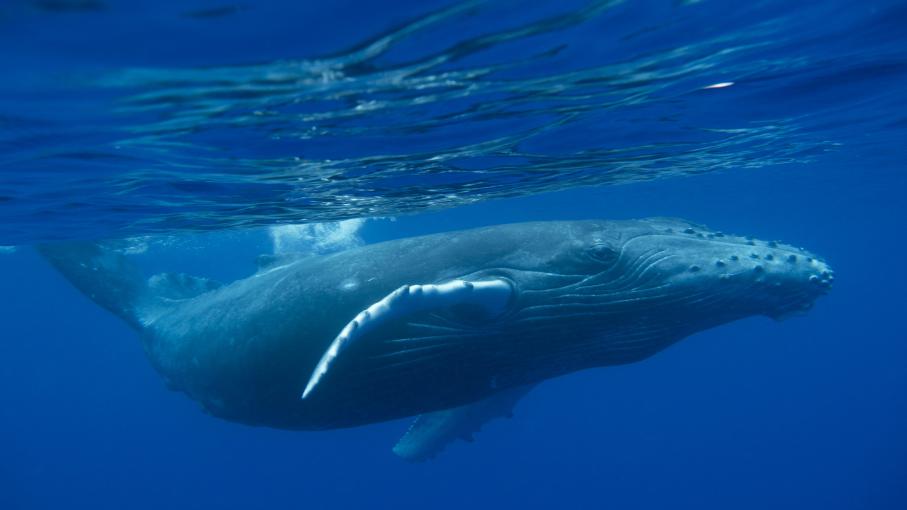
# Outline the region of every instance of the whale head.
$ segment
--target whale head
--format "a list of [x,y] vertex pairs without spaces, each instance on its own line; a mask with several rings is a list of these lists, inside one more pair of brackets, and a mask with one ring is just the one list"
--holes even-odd
[[[539,356],[534,369],[551,376],[584,367],[625,363],[640,360],[693,333],[752,316],[765,316],[779,320],[805,312],[833,286],[834,274],[825,261],[802,249],[777,242],[730,235],[678,219],[651,218],[638,220],[539,223],[519,226],[520,238],[508,248],[514,255],[488,274],[511,280],[516,295],[509,313],[503,318],[523,356],[530,351]],[[497,231],[496,239],[503,237],[503,231]]]
[[635,309],[648,306],[659,316],[669,317],[680,313],[690,317],[706,315],[721,322],[752,315],[760,315],[781,319],[809,310],[816,299],[830,291],[835,275],[826,262],[803,249],[774,241],[765,241],[727,234],[681,220],[664,217],[620,222],[591,222],[584,227],[578,243],[573,243],[585,256],[588,276],[573,292],[584,288],[588,296],[600,296],[603,309],[610,305],[623,309],[630,302]]

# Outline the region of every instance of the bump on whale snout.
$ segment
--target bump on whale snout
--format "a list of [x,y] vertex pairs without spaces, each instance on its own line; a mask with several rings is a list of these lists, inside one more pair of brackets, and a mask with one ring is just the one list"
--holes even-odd
[[[829,293],[835,280],[835,274],[828,264],[806,250],[776,241],[762,241],[750,236],[738,236],[712,230],[704,226],[678,220],[658,219],[650,220],[661,234],[695,243],[687,248],[688,257],[684,272],[695,278],[706,278],[717,277],[717,284],[725,286],[737,284],[740,293],[754,297],[753,303],[771,304],[770,308],[761,310],[761,314],[779,320],[803,314],[812,308],[816,299]],[[698,247],[694,245],[699,242],[704,243]]]

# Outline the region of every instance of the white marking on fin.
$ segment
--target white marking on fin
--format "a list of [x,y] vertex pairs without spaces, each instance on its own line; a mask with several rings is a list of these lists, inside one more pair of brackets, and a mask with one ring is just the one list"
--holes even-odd
[[491,316],[497,316],[505,310],[513,293],[511,285],[503,279],[470,282],[459,279],[436,285],[406,285],[397,289],[359,313],[337,335],[316,366],[302,394],[303,400],[312,392],[338,355],[364,335],[376,327],[389,321],[415,313],[462,304],[480,305]]

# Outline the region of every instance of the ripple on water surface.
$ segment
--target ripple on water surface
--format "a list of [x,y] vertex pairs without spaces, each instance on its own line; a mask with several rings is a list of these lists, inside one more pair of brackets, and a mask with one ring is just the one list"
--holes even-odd
[[[7,85],[6,113],[0,117],[0,243],[21,244],[48,239],[128,235],[389,215],[584,185],[602,185],[809,160],[844,143],[842,128],[871,130],[890,125],[890,117],[870,118],[857,112],[868,103],[882,111],[896,102],[896,88],[871,86],[880,81],[903,80],[907,62],[873,23],[887,15],[886,8],[842,14],[835,3],[797,6],[779,2],[726,6],[695,2],[609,2],[554,3],[466,2],[417,17],[381,35],[362,34],[363,44],[328,57],[203,67],[143,67],[103,66],[65,77],[37,69],[26,83]],[[184,16],[184,23],[241,18],[256,9],[252,6],[220,16]],[[103,15],[89,10],[78,16]]]

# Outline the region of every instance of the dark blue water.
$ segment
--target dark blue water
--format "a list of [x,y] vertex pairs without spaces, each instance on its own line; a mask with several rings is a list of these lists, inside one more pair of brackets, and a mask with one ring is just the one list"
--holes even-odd
[[[907,298],[903,146],[907,146],[907,8],[900,2],[543,2],[243,3],[88,0],[9,1],[0,6],[0,246],[0,279],[0,508],[716,508],[907,508]],[[795,243],[823,255],[837,270],[836,288],[807,315],[780,322],[756,317],[699,334],[642,363],[589,371],[546,382],[518,405],[514,419],[491,422],[471,444],[457,442],[434,461],[409,465],[389,452],[408,420],[348,430],[308,433],[246,427],[210,418],[184,395],[167,391],[131,330],[71,287],[28,246],[39,242],[127,236],[135,258],[150,271],[177,270],[229,279],[249,274],[259,253],[298,250],[328,251],[366,242],[506,221],[680,216],[722,230]],[[272,226],[376,217],[335,227]]]

